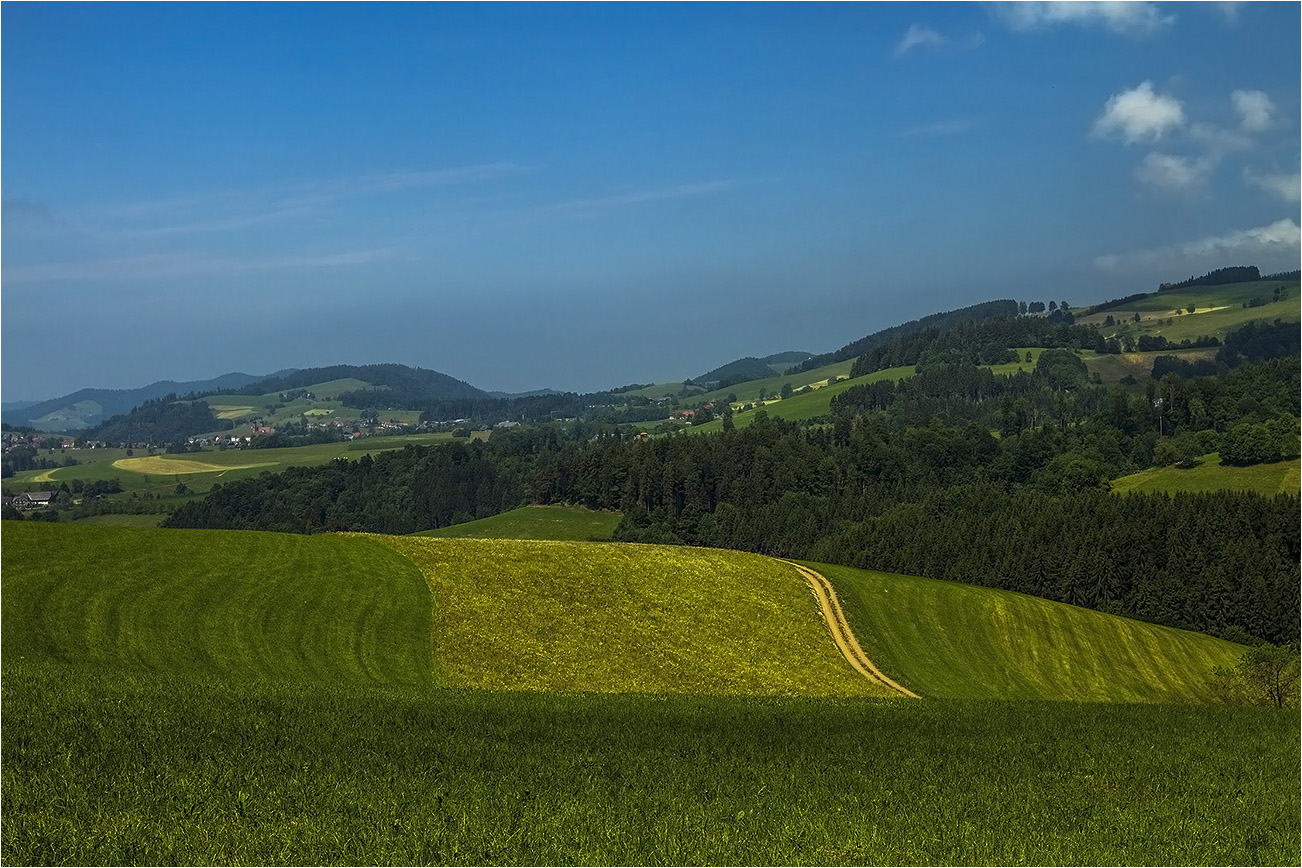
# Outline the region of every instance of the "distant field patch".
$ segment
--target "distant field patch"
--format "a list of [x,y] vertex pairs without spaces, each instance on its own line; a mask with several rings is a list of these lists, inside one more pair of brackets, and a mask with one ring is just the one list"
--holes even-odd
[[120,469],[142,474],[169,475],[187,473],[207,473],[270,466],[279,462],[265,462],[228,465],[220,465],[189,459],[171,458],[163,456],[149,456],[120,459],[113,462],[113,466]]
[[219,419],[228,420],[239,418],[246,415],[251,414],[255,409],[251,406],[224,405],[216,404],[209,404],[210,407]]
[[1270,496],[1281,493],[1297,494],[1302,486],[1302,459],[1241,467],[1221,465],[1218,452],[1201,456],[1196,467],[1190,468],[1169,467],[1151,468],[1113,480],[1111,484],[1112,491],[1119,494],[1142,493],[1212,492],[1221,490],[1248,491]]

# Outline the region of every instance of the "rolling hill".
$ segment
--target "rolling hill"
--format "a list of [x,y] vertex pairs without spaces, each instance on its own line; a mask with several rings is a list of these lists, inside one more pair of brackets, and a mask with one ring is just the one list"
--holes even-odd
[[[971,587],[829,569],[851,618],[887,674],[911,680],[923,699],[886,699],[848,676],[793,566],[755,556],[642,546],[70,527],[23,522],[4,524],[5,617],[0,625],[4,681],[3,856],[6,864],[1200,864],[1293,864],[1297,857],[1297,715],[1268,709],[1186,704],[1204,665],[1236,653],[1228,643]],[[690,692],[647,693],[677,669]],[[989,701],[993,695],[1130,701]]]
[[3,422],[16,427],[27,426],[46,431],[74,431],[92,428],[111,417],[128,411],[146,401],[174,393],[180,395],[192,392],[199,393],[222,389],[239,389],[262,378],[242,373],[231,373],[207,380],[182,382],[163,380],[137,389],[82,389],[68,395],[44,401],[31,403],[24,407],[3,410]]
[[[838,656],[803,578],[789,564],[761,556],[720,550],[575,542],[329,535],[308,537],[239,531],[173,531],[7,523],[3,565],[8,581],[3,656],[179,673],[281,679],[343,679],[503,690],[789,695],[884,695]],[[1235,660],[1236,646],[1206,636],[1149,625],[1004,591],[820,565],[841,594],[861,643],[883,671],[923,697],[1020,698],[1137,702],[1207,701],[1210,668]]]

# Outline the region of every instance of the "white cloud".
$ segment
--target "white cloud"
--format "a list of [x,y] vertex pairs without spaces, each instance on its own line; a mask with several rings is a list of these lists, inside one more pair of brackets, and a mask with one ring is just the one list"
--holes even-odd
[[1265,190],[1287,202],[1298,203],[1302,197],[1302,174],[1296,173],[1274,173],[1258,174],[1249,168],[1244,170],[1244,178],[1247,183]]
[[1178,273],[1188,273],[1203,267],[1256,261],[1267,269],[1281,267],[1290,262],[1296,264],[1302,245],[1302,227],[1287,217],[1268,225],[1152,249],[1097,256],[1094,263],[1097,268],[1109,271],[1132,271],[1137,269]]
[[1215,161],[1206,157],[1196,159],[1154,152],[1147,155],[1135,171],[1135,176],[1140,182],[1167,192],[1180,193],[1188,192],[1202,188],[1206,183],[1215,165]]
[[895,49],[895,56],[901,56],[917,46],[937,46],[944,45],[948,40],[940,33],[926,26],[914,23],[910,27]]
[[1155,93],[1151,81],[1144,81],[1138,87],[1115,94],[1108,101],[1103,112],[1094,124],[1094,135],[1105,136],[1115,131],[1120,132],[1127,143],[1159,139],[1167,131],[1181,127],[1185,122],[1183,107],[1178,100],[1171,96]]
[[1240,125],[1243,130],[1250,133],[1261,132],[1269,128],[1272,123],[1275,107],[1268,95],[1263,92],[1255,90],[1235,90],[1231,95],[1231,100],[1235,110],[1240,116]]
[[1061,24],[1102,25],[1115,32],[1128,35],[1140,35],[1157,31],[1173,22],[1174,17],[1161,15],[1156,5],[1149,2],[1126,2],[1121,2],[1021,2],[1001,3],[996,7],[999,14],[1013,29],[1027,31]]

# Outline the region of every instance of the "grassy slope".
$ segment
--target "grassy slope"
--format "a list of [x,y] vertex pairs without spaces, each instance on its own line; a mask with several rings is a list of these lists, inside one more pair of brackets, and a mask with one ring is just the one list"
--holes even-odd
[[867,654],[890,676],[925,697],[1030,699],[1050,697],[1078,701],[1167,702],[1210,701],[1206,683],[1214,666],[1234,664],[1243,648],[1205,635],[1134,621],[1024,595],[956,583],[820,564],[815,566],[833,581],[843,600],[849,620]]
[[4,613],[0,651],[5,659],[22,658],[97,666],[124,666],[174,674],[288,680],[424,685],[433,683],[429,657],[430,597],[419,572],[408,560],[368,540],[323,535],[311,537],[250,532],[165,530],[5,522],[3,530]]
[[1114,493],[1201,492],[1223,490],[1252,491],[1268,496],[1280,493],[1297,493],[1302,485],[1302,459],[1243,467],[1221,466],[1218,452],[1201,457],[1199,464],[1192,468],[1167,467],[1151,468],[1113,480],[1110,485]]
[[438,601],[434,624],[436,664],[447,685],[483,689],[740,694],[887,695],[854,673],[833,646],[806,584],[792,568],[777,561],[743,553],[675,547],[518,540],[440,540],[414,537],[379,538],[418,562]]
[[420,532],[412,536],[446,538],[513,539],[575,541],[609,541],[620,520],[620,513],[593,511],[578,506],[524,506],[495,516],[434,530]]
[[[1272,320],[1297,321],[1302,318],[1302,295],[1297,282],[1262,281],[1210,287],[1199,287],[1161,292],[1116,308],[1078,319],[1082,323],[1102,326],[1107,316],[1112,315],[1119,325],[1103,329],[1108,336],[1119,333],[1133,314],[1140,313],[1141,321],[1130,325],[1130,334],[1161,334],[1174,341],[1206,335],[1221,338],[1251,320]],[[1282,285],[1288,287],[1288,297],[1279,302],[1271,302],[1258,308],[1243,308],[1243,304],[1255,296],[1271,299],[1274,288]],[[1189,304],[1195,304],[1196,312],[1189,315],[1186,310]],[[1176,310],[1186,311],[1177,315]]]
[[[783,400],[766,401],[761,407],[772,417],[796,421],[808,419],[825,414],[829,411],[831,400],[835,395],[855,386],[885,380],[897,381],[913,374],[914,366],[887,369],[829,386],[822,386],[805,393],[795,395]],[[722,419],[717,419],[688,429],[691,433],[703,433],[722,430]],[[734,425],[739,428],[748,427],[754,421],[754,410],[734,414]],[[749,384],[738,384],[740,388]]]

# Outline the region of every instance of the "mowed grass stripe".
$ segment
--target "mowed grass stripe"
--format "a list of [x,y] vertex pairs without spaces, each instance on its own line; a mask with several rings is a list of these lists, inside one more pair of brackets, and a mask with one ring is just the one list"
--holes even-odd
[[811,563],[834,583],[856,635],[868,656],[887,674],[924,696],[942,698],[1054,699],[1093,702],[1208,702],[1213,699],[1206,685],[1214,667],[1234,665],[1244,648],[1206,635],[1145,623],[1016,593],[937,580]]
[[421,574],[410,561],[368,539],[327,535],[313,537],[240,531],[190,531],[5,522],[3,547],[4,603],[1,653],[6,656],[241,678],[419,685],[433,684],[429,650],[430,598]]
[[791,566],[766,557],[736,552],[678,547],[574,542],[376,537],[419,563],[435,596],[434,657],[442,679],[449,686],[494,690],[529,690],[574,693],[593,692],[702,693],[744,695],[893,695],[893,691],[862,679],[839,654],[803,579]]

